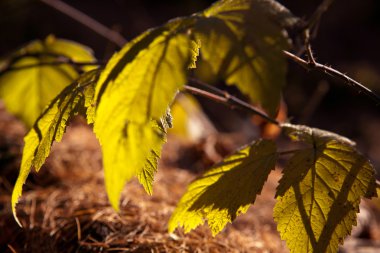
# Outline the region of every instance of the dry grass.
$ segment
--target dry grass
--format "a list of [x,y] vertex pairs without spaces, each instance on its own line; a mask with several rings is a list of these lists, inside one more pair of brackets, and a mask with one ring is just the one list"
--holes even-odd
[[[280,171],[273,171],[263,191],[252,208],[216,237],[212,237],[207,227],[203,226],[186,235],[179,229],[173,234],[167,233],[167,223],[176,203],[196,173],[175,167],[179,157],[187,154],[177,152],[195,152],[199,162],[189,165],[196,170],[210,162],[198,148],[171,140],[165,149],[159,171],[156,177],[153,196],[148,196],[136,180],[128,184],[123,194],[120,213],[116,213],[109,205],[104,187],[100,148],[96,139],[89,128],[77,122],[69,129],[61,144],[53,146],[53,152],[39,174],[30,175],[24,193],[17,207],[19,217],[23,225],[22,229],[17,226],[11,214],[10,203],[10,193],[17,173],[24,130],[20,124],[4,112],[0,111],[0,142],[2,151],[1,166],[0,197],[0,252],[288,252],[279,237],[272,218],[273,200],[276,183],[280,176]],[[225,150],[230,149],[233,144],[225,144]]]
[[[183,154],[173,154],[173,152],[187,152],[198,160],[189,165],[197,171],[212,162],[200,153],[202,148],[170,140],[171,144],[165,149],[159,171],[156,177],[153,196],[148,196],[136,180],[128,184],[123,195],[120,213],[116,213],[109,205],[104,187],[100,148],[97,141],[89,128],[77,122],[69,129],[61,143],[54,145],[52,154],[39,173],[30,176],[24,189],[24,193],[17,207],[18,213],[23,229],[19,228],[13,220],[10,207],[10,191],[16,177],[24,131],[21,125],[7,114],[8,121],[2,121],[0,136],[8,136],[8,142],[3,144],[6,152],[13,150],[13,160],[6,161],[9,166],[6,173],[2,170],[0,227],[1,225],[0,251],[31,252],[283,252],[284,246],[277,235],[271,216],[274,186],[270,182],[262,197],[257,200],[257,207],[228,227],[214,239],[205,225],[186,235],[179,229],[173,234],[167,233],[167,222],[177,202],[189,183],[195,176],[194,172],[174,167],[178,158]],[[272,175],[278,178],[278,172]]]

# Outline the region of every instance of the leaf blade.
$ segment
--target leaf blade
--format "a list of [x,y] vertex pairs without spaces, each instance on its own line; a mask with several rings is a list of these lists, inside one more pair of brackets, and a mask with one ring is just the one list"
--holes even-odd
[[285,240],[291,252],[305,251],[310,252],[336,252],[344,237],[351,233],[352,225],[356,225],[356,214],[359,210],[360,197],[371,197],[376,195],[374,173],[372,165],[360,154],[353,148],[352,143],[346,139],[322,130],[285,124],[285,129],[295,138],[305,141],[315,147],[296,152],[289,161],[285,168],[277,190],[278,201],[274,209],[274,218],[278,225],[278,229],[283,240]]
[[194,29],[195,36],[202,42],[201,52],[202,60],[200,64],[208,68],[206,76],[211,80],[223,79],[228,85],[235,85],[255,103],[259,104],[274,117],[279,105],[281,90],[285,84],[286,66],[286,61],[282,53],[289,45],[287,37],[284,32],[283,27],[295,25],[297,20],[288,10],[274,1],[240,0],[242,1],[219,1],[198,16]]
[[[10,70],[0,74],[0,96],[4,101],[7,110],[19,117],[25,123],[28,128],[32,127],[34,122],[53,98],[61,91],[79,77],[78,70],[73,67],[68,63],[62,64],[53,64],[59,56],[63,56],[74,61],[81,62],[92,62],[95,60],[90,49],[77,43],[70,41],[61,39],[57,39],[49,35],[45,41],[34,41],[14,54],[13,59],[14,62],[9,66]],[[91,69],[84,67],[84,71]]]
[[192,183],[181,199],[171,217],[169,223],[169,231],[172,232],[177,227],[182,226],[188,232],[200,225],[207,219],[213,235],[215,235],[221,231],[228,222],[232,222],[237,216],[247,211],[249,206],[254,202],[257,194],[259,194],[270,172],[274,168],[277,158],[276,149],[275,144],[271,141],[262,140],[254,143],[250,146],[244,148],[207,172],[203,176]]
[[[166,117],[166,112],[177,91],[185,84],[188,68],[194,66],[198,45],[186,35],[179,31],[185,28],[192,19],[176,19],[161,27],[150,30],[125,46],[121,51],[112,58],[99,79],[99,83],[96,89],[96,96],[99,100],[95,121],[94,130],[102,146],[103,151],[106,187],[111,204],[117,211],[121,192],[126,182],[136,175],[142,180],[145,188],[149,192],[152,178],[147,173],[145,177],[141,172],[145,168],[154,174],[156,168],[146,167],[147,160],[152,159],[152,150],[158,154],[163,144],[163,133],[155,127],[155,121],[164,121]],[[150,165],[156,166],[156,162],[152,161]]]
[[11,199],[12,207],[12,211],[16,221],[21,227],[21,224],[16,215],[16,205],[22,193],[22,188],[32,168],[33,168],[38,172],[48,156],[52,145],[54,141],[60,141],[66,129],[68,122],[72,116],[81,110],[80,106],[85,106],[87,97],[83,96],[89,86],[93,86],[98,75],[98,70],[94,70],[86,73],[71,85],[65,88],[50,104],[40,116],[35,123],[33,127],[24,138],[25,145],[24,146],[23,153],[19,175],[13,190]]

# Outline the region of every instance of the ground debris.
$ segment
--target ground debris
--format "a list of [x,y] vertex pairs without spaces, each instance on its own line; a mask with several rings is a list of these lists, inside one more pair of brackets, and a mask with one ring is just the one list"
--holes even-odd
[[[169,138],[168,148],[164,147],[163,156],[153,189],[153,196],[148,196],[136,180],[128,183],[122,196],[120,212],[115,212],[109,204],[104,187],[100,146],[90,128],[78,121],[66,133],[61,143],[53,145],[52,153],[39,173],[30,175],[24,188],[24,192],[17,207],[19,218],[24,228],[18,227],[11,214],[10,197],[20,160],[21,152],[10,142],[4,146],[14,148],[15,159],[8,160],[0,171],[0,252],[156,252],[288,252],[284,242],[280,240],[272,216],[272,210],[275,203],[274,192],[281,174],[279,170],[272,172],[261,194],[257,199],[254,207],[235,221],[214,238],[206,225],[186,234],[179,228],[173,234],[167,233],[167,222],[177,202],[186,189],[187,185],[200,173],[199,168],[212,162],[207,157],[207,152],[201,155],[201,160],[189,165],[189,169],[185,170],[176,168],[178,156],[171,155],[175,150],[169,148],[184,145]],[[18,125],[17,131],[13,133],[12,143],[20,147],[25,129]],[[6,136],[9,129],[6,124],[21,124],[10,118],[8,123],[0,125],[0,140]],[[223,152],[229,151],[234,144],[228,143]],[[218,138],[217,146],[223,144],[222,138]],[[195,148],[185,148],[187,153]],[[4,114],[0,111],[0,118]]]

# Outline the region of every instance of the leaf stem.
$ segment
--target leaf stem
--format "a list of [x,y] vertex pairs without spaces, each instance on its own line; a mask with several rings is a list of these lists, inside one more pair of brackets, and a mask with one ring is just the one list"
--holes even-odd
[[294,150],[290,150],[282,151],[278,151],[277,154],[282,155],[287,155],[292,154],[298,151],[303,150],[301,149],[296,149]]
[[310,150],[310,148],[301,148],[297,149],[289,150],[282,151],[278,151],[277,154],[280,155],[286,155],[284,156],[294,154],[296,152],[301,151]]
[[276,125],[281,125],[278,121],[270,117],[265,113],[259,109],[244,101],[232,95],[227,92],[210,85],[194,79],[190,79],[190,82],[203,86],[213,91],[212,92],[189,85],[184,86],[185,90],[194,94],[202,96],[223,104],[225,104],[233,108],[237,107],[238,108],[254,114],[258,115],[269,122]]
[[42,0],[40,1],[51,7],[66,15],[76,21],[89,28],[101,36],[117,45],[117,46],[121,47],[128,42],[121,34],[107,27],[91,17],[62,1],[58,0]]

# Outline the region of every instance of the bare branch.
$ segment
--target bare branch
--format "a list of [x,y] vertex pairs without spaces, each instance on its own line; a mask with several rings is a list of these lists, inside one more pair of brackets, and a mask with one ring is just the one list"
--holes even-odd
[[106,39],[112,42],[120,47],[127,43],[127,40],[119,33],[107,27],[86,14],[63,2],[59,0],[42,0],[40,1],[66,15],[92,30]]
[[304,32],[304,42],[306,50],[307,58],[308,56],[308,62],[314,65],[316,64],[315,57],[314,59],[313,53],[311,48],[310,35],[310,30],[308,29],[307,28]]
[[344,74],[337,70],[331,67],[316,62],[313,57],[311,61],[306,61],[292,53],[287,51],[283,51],[284,55],[289,59],[295,62],[303,67],[308,70],[317,70],[333,77],[340,80],[356,89],[359,93],[363,93],[374,100],[376,103],[376,105],[380,105],[380,96],[375,93],[374,92],[357,81]]
[[[298,43],[302,41],[303,39],[303,44],[298,44],[299,48],[297,52],[298,56],[302,55],[306,50],[307,54],[312,56],[310,46],[310,41],[317,36],[317,34],[321,18],[324,13],[328,10],[330,6],[334,1],[335,0],[323,0],[311,16],[308,21],[304,22],[302,22],[297,33],[299,37],[295,38]],[[311,60],[313,59],[308,59]]]
[[215,101],[229,106],[233,108],[236,108],[258,115],[269,122],[276,125],[281,125],[278,121],[270,117],[265,113],[261,110],[242,100],[232,95],[225,91],[219,89],[215,87],[199,81],[194,79],[190,79],[191,82],[205,87],[213,91],[212,92],[189,85],[185,85],[184,89],[194,94],[202,96]]
[[307,23],[306,29],[310,30],[312,33],[312,37],[316,36],[316,32],[320,22],[321,17],[328,9],[334,1],[335,0],[323,0],[322,2],[315,11],[310,18]]

